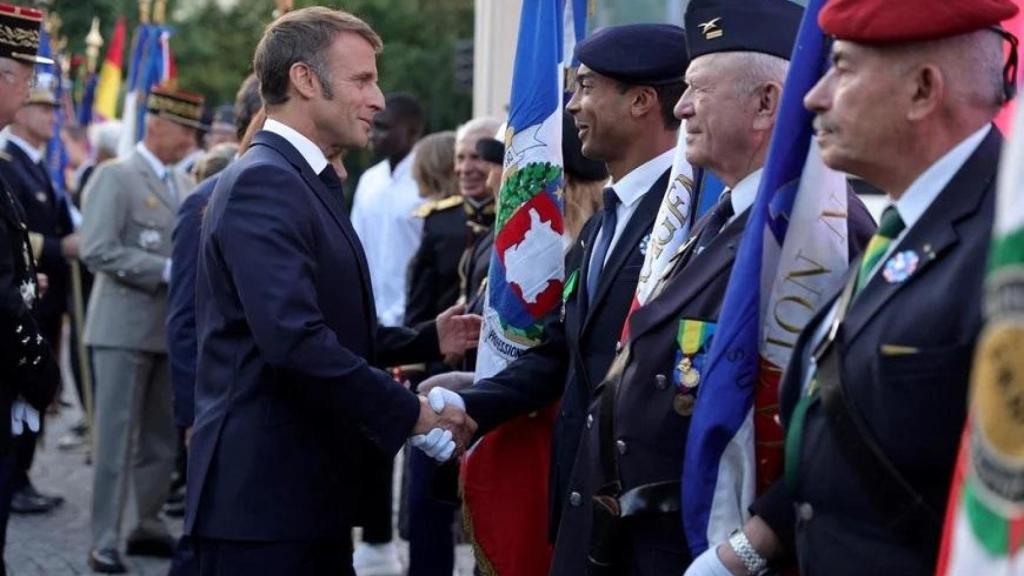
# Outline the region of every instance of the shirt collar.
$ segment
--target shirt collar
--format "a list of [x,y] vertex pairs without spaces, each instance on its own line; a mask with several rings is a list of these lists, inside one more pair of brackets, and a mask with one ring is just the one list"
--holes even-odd
[[145,145],[142,140],[136,144],[136,149],[151,167],[158,178],[162,180],[165,178],[169,168],[159,160]]
[[34,147],[25,140],[11,132],[8,136],[8,140],[20,148],[30,159],[33,163],[37,164],[43,159],[43,153],[41,149]]
[[744,212],[751,207],[755,200],[763,173],[763,168],[759,168],[742,179],[732,188],[730,198],[733,209],[733,215],[732,219],[739,217]]
[[328,161],[322,150],[307,137],[296,130],[277,120],[268,117],[263,126],[263,130],[277,134],[290,143],[300,154],[316,174],[320,174],[328,164]]
[[664,172],[671,168],[675,150],[670,149],[632,170],[617,182],[610,183],[622,206],[630,206],[639,201]]
[[921,217],[988,134],[991,129],[991,124],[987,124],[954,147],[917,177],[895,204],[897,210],[907,229],[911,228]]

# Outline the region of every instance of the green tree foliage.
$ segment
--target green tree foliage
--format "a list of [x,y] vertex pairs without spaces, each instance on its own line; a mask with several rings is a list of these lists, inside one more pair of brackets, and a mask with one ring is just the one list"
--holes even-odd
[[[383,37],[386,47],[379,61],[382,88],[385,92],[400,90],[410,92],[422,99],[427,108],[429,130],[449,129],[468,118],[471,110],[471,95],[457,88],[454,79],[453,59],[455,41],[473,38],[473,0],[296,0],[296,8],[319,4],[345,9],[365,19]],[[234,3],[209,0],[169,0],[167,12],[176,31],[171,43],[178,68],[180,86],[205,94],[212,105],[231,102],[240,83],[251,71],[252,54],[263,28],[272,20],[274,0],[238,0]],[[101,19],[101,33],[109,40],[117,16],[126,15],[130,31],[138,22],[138,0],[51,0],[38,4],[59,14],[63,21],[62,34],[68,38],[69,48],[76,53],[84,52],[84,40],[94,15]]]

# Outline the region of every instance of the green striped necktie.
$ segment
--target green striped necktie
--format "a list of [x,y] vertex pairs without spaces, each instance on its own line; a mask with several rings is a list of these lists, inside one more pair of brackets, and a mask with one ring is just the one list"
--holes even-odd
[[882,215],[879,227],[870,240],[862,258],[857,277],[857,281],[854,294],[858,294],[866,284],[872,272],[880,260],[887,252],[893,241],[906,227],[895,206],[888,206]]

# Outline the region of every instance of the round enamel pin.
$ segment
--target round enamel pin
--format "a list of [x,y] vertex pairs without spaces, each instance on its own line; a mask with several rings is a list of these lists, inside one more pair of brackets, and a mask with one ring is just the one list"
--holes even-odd
[[647,233],[641,240],[638,247],[641,255],[647,256],[646,255],[651,237],[651,233]]
[[895,254],[887,261],[883,270],[883,277],[889,283],[901,283],[911,276],[915,271],[921,258],[912,250],[907,250]]

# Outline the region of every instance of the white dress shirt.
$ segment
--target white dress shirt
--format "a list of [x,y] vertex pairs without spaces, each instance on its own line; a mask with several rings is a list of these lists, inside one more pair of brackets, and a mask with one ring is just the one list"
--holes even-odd
[[[617,219],[615,228],[602,268],[612,254],[619,239],[622,235],[641,200],[659,178],[671,168],[675,151],[673,147],[631,171],[618,181],[609,183],[619,200],[616,212]],[[590,269],[594,269],[593,251],[591,255]],[[663,194],[664,190],[656,192]]]
[[[889,204],[896,208],[905,225],[903,231],[892,241],[887,250],[870,272],[865,284],[878,270],[898,246],[900,242],[919,220],[968,159],[980,145],[991,129],[991,125],[986,125],[968,137],[948,152],[917,177],[898,200]],[[802,386],[806,390],[816,372],[815,362],[811,353],[825,337],[836,317],[838,300],[836,300],[820,324],[816,327],[811,339],[812,345],[805,348],[802,360],[804,365],[810,368],[806,370]]]
[[407,269],[410,261],[420,246],[424,220],[413,216],[414,211],[425,202],[412,175],[413,153],[409,153],[392,171],[389,160],[385,160],[369,168],[358,181],[351,216],[352,224],[363,245],[369,267],[378,320],[383,326],[398,326],[403,324],[405,314]]
[[263,130],[274,133],[282,137],[298,151],[315,173],[319,175],[328,164],[328,161],[322,150],[308,138],[296,130],[277,120],[268,117],[263,126]]
[[739,217],[754,204],[763,173],[763,168],[759,168],[739,181],[731,190],[730,200],[733,208],[733,214],[728,223],[731,223]]

